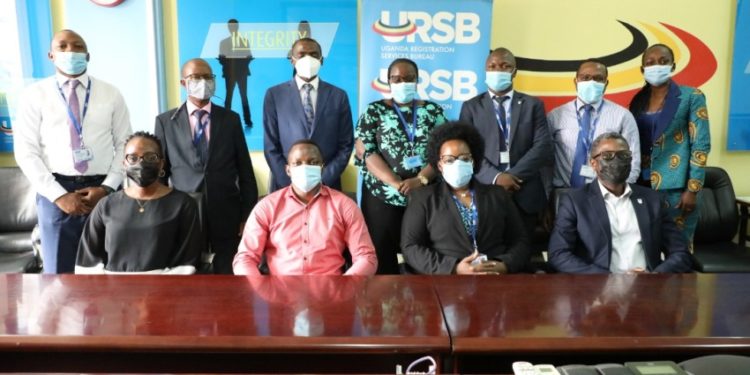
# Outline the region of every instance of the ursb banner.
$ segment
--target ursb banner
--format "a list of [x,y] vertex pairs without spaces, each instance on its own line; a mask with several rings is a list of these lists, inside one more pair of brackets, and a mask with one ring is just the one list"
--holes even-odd
[[750,103],[748,99],[750,95],[750,47],[747,42],[750,35],[750,0],[738,0],[737,14],[732,71],[732,75],[727,144],[728,150],[746,151],[750,150]]
[[360,37],[360,90],[359,113],[363,112],[368,103],[390,96],[387,73],[387,66],[396,58],[408,58],[416,62],[419,68],[418,95],[420,99],[433,101],[441,105],[449,119],[457,119],[463,102],[485,90],[484,71],[485,60],[489,52],[492,0],[467,0],[463,1],[445,0],[363,0],[361,4]]

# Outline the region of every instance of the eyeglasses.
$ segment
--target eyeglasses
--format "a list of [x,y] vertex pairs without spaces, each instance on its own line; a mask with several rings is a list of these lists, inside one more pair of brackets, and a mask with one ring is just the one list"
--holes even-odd
[[200,79],[207,80],[214,80],[216,76],[215,74],[190,74],[192,75],[185,76],[184,79],[187,80],[202,80]]
[[137,164],[138,162],[142,160],[148,163],[154,163],[160,161],[160,156],[156,153],[152,152],[148,152],[140,156],[133,154],[125,154],[125,160],[128,164],[133,165]]
[[584,74],[578,74],[576,79],[580,82],[593,80],[600,83],[604,83],[607,81],[607,77],[603,75],[599,74],[594,75]]
[[446,155],[442,155],[440,156],[440,160],[443,164],[448,165],[449,165],[453,164],[456,160],[460,160],[466,162],[472,162],[473,160],[472,155],[469,153],[465,153],[456,156],[447,154]]
[[616,157],[620,160],[626,161],[628,160],[632,160],[632,152],[629,150],[623,150],[619,151],[604,151],[600,153],[593,156],[592,159],[598,158],[600,155],[604,161],[611,161]]

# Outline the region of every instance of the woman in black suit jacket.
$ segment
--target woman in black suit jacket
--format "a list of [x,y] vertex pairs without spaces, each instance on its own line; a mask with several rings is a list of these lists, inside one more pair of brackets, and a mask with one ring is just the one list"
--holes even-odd
[[481,165],[473,161],[482,159],[484,145],[480,135],[473,126],[461,123],[448,123],[432,131],[427,149],[427,157],[432,166],[441,172],[442,181],[417,190],[411,195],[403,220],[401,242],[402,252],[411,271],[426,274],[499,274],[519,272],[525,269],[530,258],[529,241],[524,229],[521,218],[510,196],[501,187],[482,184],[472,178]]

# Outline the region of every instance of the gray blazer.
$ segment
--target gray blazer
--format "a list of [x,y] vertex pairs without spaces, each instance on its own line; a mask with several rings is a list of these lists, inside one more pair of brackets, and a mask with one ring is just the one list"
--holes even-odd
[[179,107],[156,116],[155,133],[162,143],[166,164],[165,168],[166,174],[165,179],[169,179],[173,188],[189,193],[202,192],[205,196],[207,227],[209,238],[216,239],[236,238],[240,224],[244,222],[257,201],[258,195],[256,182],[249,154],[239,117],[236,113],[212,103],[210,121],[209,155],[205,166],[201,164],[192,141],[192,135],[185,103]]
[[[545,208],[547,199],[540,173],[542,167],[550,164],[553,159],[553,151],[543,103],[535,97],[515,91],[511,102],[510,147],[510,167],[507,172],[523,180],[521,190],[513,194],[514,201],[525,213],[538,213]],[[490,185],[500,171],[500,130],[497,122],[491,97],[487,91],[467,101],[461,106],[460,121],[472,124],[477,128],[485,141],[485,153],[480,170],[475,176],[479,182]]]

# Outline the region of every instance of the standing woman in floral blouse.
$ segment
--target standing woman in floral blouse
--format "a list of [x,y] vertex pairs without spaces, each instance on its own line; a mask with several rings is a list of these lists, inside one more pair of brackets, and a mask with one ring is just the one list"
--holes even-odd
[[395,59],[388,68],[388,80],[393,99],[384,99],[370,103],[358,122],[355,133],[357,158],[356,164],[362,168],[363,180],[361,207],[376,250],[378,261],[377,274],[399,274],[397,255],[400,244],[401,223],[410,192],[429,183],[436,173],[426,160],[426,148],[429,134],[434,127],[446,121],[442,108],[434,102],[419,100],[417,94],[418,66],[410,59]]
[[705,178],[705,168],[710,150],[710,131],[705,94],[696,88],[680,85],[671,79],[676,66],[672,49],[664,44],[656,44],[651,46],[643,53],[641,69],[647,84],[637,93],[631,102],[630,109],[637,122],[641,141],[641,177],[639,183],[658,191],[667,204],[669,214],[692,245],[693,236],[699,217],[698,207]]

